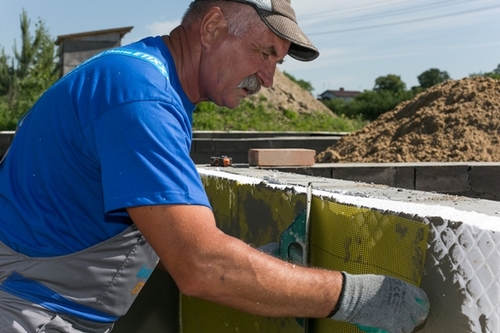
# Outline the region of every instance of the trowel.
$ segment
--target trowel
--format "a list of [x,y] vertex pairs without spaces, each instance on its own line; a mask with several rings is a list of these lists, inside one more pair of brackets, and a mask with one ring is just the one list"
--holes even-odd
[[[307,197],[306,208],[301,211],[290,225],[280,234],[279,241],[279,246],[278,257],[284,260],[304,266],[308,266],[309,244],[309,235],[310,215],[312,196],[312,184],[309,182],[307,189]],[[298,324],[304,329],[304,333],[308,333],[308,320],[305,318],[295,318]]]
[[[301,211],[295,218],[293,222],[280,234],[278,250],[277,256],[286,261],[304,266],[308,266],[309,262],[309,242],[310,216],[312,197],[312,184],[309,182],[307,189],[307,195],[306,208]],[[367,333],[390,333],[378,328],[366,327],[356,325],[360,331]],[[304,333],[308,333],[309,329],[308,318],[295,318],[296,322],[302,327]]]

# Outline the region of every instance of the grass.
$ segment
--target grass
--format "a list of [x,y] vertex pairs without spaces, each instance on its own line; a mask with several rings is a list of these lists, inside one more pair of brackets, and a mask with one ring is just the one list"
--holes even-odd
[[[367,122],[363,121],[361,117],[353,118],[349,118],[345,116],[335,116],[319,112],[318,113],[302,114],[292,110],[277,111],[267,103],[265,97],[258,100],[243,100],[239,107],[233,110],[223,107],[219,107],[212,103],[201,103],[197,108],[193,117],[194,119],[193,130],[220,131],[284,131],[307,132],[352,132],[365,126]],[[0,130],[14,130],[16,126],[18,116],[7,109],[5,103],[0,103]]]
[[351,119],[346,117],[335,117],[331,115],[320,113],[300,114],[292,110],[276,111],[269,107],[265,100],[254,102],[250,100],[244,100],[238,108],[232,110],[223,107],[219,107],[212,103],[203,103],[199,104],[193,116],[194,119],[193,130],[224,131],[286,131],[309,132],[352,132],[365,126],[367,122],[362,120],[361,117]]

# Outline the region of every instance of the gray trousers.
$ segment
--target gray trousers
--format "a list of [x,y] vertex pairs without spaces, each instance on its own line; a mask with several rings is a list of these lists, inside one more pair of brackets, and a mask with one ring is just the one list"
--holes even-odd
[[0,291],[0,333],[109,333],[112,328],[112,324],[99,324],[87,321],[76,320],[73,318],[68,318],[48,311],[39,305],[25,301],[7,293]]
[[[158,262],[157,256],[134,225],[113,238],[79,252],[53,258],[32,258],[16,252],[0,242],[0,333],[106,333],[110,332],[116,319],[125,314]],[[93,313],[104,320],[89,320],[88,313]]]

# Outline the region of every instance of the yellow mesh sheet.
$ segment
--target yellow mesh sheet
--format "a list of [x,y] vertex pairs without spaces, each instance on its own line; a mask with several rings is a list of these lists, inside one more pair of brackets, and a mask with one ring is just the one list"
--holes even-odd
[[[342,270],[351,273],[380,273],[398,277],[415,285],[419,285],[423,267],[427,241],[428,227],[423,223],[406,217],[333,202],[314,196],[311,209],[310,250],[309,260],[311,266]],[[218,225],[222,230],[255,246],[260,246],[278,239],[279,234],[293,221],[295,217],[305,206],[305,195],[271,188],[265,184],[249,185],[226,179],[204,176],[203,181],[212,204]],[[219,333],[232,332],[301,333],[305,330],[298,325],[294,318],[269,318],[250,315],[239,311],[194,298],[181,296],[181,333],[215,332]],[[326,319],[309,321],[309,333],[325,333],[330,332],[357,333],[361,332],[355,326]]]
[[[371,273],[395,276],[415,285],[419,285],[423,269],[427,244],[428,226],[421,222],[411,220],[401,216],[327,201],[314,197],[312,203],[311,212],[310,265],[344,271],[357,274]],[[312,332],[361,332],[355,326],[326,319],[311,321]]]

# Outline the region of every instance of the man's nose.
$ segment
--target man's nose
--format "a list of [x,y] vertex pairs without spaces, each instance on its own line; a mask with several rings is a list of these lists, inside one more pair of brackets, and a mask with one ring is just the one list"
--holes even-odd
[[276,67],[274,66],[269,66],[269,68],[264,69],[258,72],[257,75],[262,84],[265,88],[269,88],[273,86],[274,75]]

